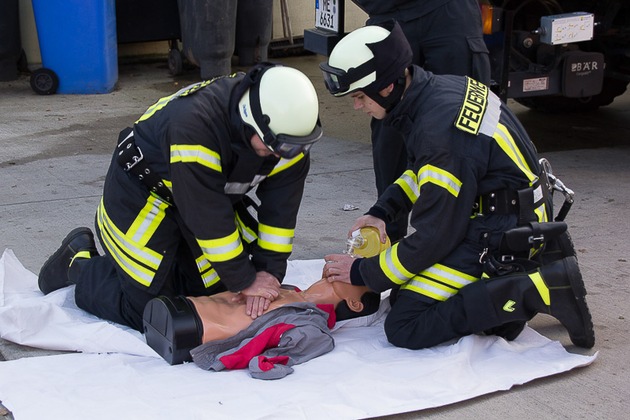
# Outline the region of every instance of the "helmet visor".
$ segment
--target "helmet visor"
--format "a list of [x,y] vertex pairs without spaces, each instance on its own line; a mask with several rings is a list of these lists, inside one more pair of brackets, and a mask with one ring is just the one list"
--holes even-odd
[[375,72],[374,61],[375,60],[371,59],[368,61],[363,63],[355,68],[351,68],[347,71],[331,66],[327,62],[323,62],[319,65],[322,71],[325,85],[329,92],[334,95],[344,95],[350,93],[350,88],[352,84]]
[[312,132],[306,136],[294,136],[286,134],[280,134],[276,135],[269,131],[265,134],[263,141],[270,150],[284,158],[289,159],[296,157],[301,153],[306,153],[322,136],[323,132],[320,123],[318,121]]

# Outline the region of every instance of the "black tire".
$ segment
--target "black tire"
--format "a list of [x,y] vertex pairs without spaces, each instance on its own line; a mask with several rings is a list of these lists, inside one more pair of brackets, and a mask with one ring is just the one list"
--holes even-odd
[[170,49],[168,56],[168,62],[169,72],[174,76],[180,75],[183,71],[183,60],[181,52],[177,49]]
[[598,95],[584,98],[568,98],[556,95],[514,99],[519,103],[531,109],[548,113],[565,113],[594,111],[600,107],[611,104],[616,97],[624,93],[628,85],[628,81],[608,78],[604,78],[602,90]]
[[48,95],[55,94],[59,86],[59,81],[58,77],[55,72],[49,69],[44,68],[40,68],[32,72],[30,79],[30,83],[31,87],[37,94],[44,95]]

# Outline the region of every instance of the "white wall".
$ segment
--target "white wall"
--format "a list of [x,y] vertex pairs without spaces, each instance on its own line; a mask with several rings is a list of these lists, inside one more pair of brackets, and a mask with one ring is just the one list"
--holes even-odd
[[[41,66],[41,60],[31,0],[19,0],[20,8],[20,25],[22,46],[27,56],[29,67],[36,68]],[[292,36],[302,36],[305,29],[313,28],[315,19],[315,0],[287,0]],[[119,57],[147,56],[156,55],[166,55],[168,51],[168,41],[147,43],[139,43],[119,45]],[[345,30],[350,31],[363,25],[368,16],[349,0],[345,0]],[[284,39],[281,12],[281,0],[274,0],[273,40]]]

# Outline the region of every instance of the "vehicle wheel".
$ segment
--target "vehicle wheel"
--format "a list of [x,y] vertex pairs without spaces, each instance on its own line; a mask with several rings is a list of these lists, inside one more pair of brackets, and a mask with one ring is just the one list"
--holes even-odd
[[527,107],[539,111],[550,113],[563,113],[593,111],[600,107],[611,104],[616,97],[624,93],[629,82],[616,79],[604,78],[602,90],[598,95],[582,98],[568,98],[561,96],[555,95],[525,98],[517,98],[514,100]]
[[177,49],[170,49],[168,56],[168,63],[169,71],[171,75],[176,76],[181,74],[183,70],[183,60],[181,52]]
[[44,68],[40,68],[32,72],[30,79],[30,83],[31,87],[37,94],[44,95],[50,95],[56,93],[59,86],[59,81],[58,77],[55,72],[49,69]]

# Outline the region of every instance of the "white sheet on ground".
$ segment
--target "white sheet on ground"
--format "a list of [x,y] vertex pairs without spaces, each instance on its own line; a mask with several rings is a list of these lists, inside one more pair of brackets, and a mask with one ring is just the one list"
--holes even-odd
[[[569,354],[559,343],[543,337],[528,327],[513,343],[494,337],[471,336],[429,349],[414,351],[394,347],[387,342],[382,329],[384,313],[356,322],[347,322],[334,332],[336,347],[332,352],[295,367],[294,374],[277,381],[254,380],[244,371],[207,372],[190,363],[171,367],[148,347],[140,333],[120,325],[103,321],[77,308],[73,299],[74,286],[43,296],[38,289],[36,276],[23,267],[11,250],[6,250],[0,260],[0,337],[19,344],[53,350],[75,350],[82,352],[0,362],[0,400],[20,420],[48,418],[89,419],[222,418],[363,418],[431,408],[461,401],[590,364],[598,357]],[[305,287],[320,277],[323,260],[291,261],[285,283]]]

